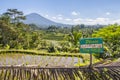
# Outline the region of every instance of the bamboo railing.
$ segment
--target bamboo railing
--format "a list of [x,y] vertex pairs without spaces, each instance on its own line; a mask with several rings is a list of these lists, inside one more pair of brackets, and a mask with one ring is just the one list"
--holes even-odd
[[46,67],[30,66],[25,67],[27,66],[0,66],[0,80],[120,80],[120,66],[103,66],[97,67],[99,66],[95,67],[80,67],[66,68],[58,67],[52,68],[52,67],[50,68]]

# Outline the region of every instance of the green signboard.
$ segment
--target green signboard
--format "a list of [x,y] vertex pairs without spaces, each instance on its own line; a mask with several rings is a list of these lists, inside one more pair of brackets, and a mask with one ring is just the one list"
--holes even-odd
[[80,39],[80,52],[83,53],[103,53],[103,42],[102,38],[82,38],[84,39]]

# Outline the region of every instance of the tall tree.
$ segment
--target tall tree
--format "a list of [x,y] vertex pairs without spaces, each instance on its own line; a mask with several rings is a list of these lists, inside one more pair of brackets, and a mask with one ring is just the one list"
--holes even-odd
[[22,20],[25,20],[25,16],[23,16],[23,12],[21,11],[16,10],[18,9],[8,9],[7,12],[4,13],[4,15],[8,15],[11,19],[13,24],[14,23],[19,23],[21,19]]

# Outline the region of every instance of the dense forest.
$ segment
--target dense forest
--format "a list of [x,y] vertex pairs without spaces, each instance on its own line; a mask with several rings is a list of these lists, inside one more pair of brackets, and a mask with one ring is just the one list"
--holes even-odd
[[53,52],[57,53],[64,52],[75,53],[79,53],[79,39],[82,38],[87,38],[98,37],[103,38],[104,44],[104,53],[95,55],[98,58],[116,58],[120,57],[120,25],[116,24],[109,25],[102,27],[94,27],[90,26],[86,27],[85,26],[84,24],[72,26],[73,27],[60,27],[52,25],[51,25],[47,28],[40,28],[36,26],[38,25],[32,24],[26,24],[22,21],[26,19],[22,11],[20,11],[16,9],[8,9],[4,14],[3,12],[1,16],[0,14],[0,49],[4,49],[7,50],[11,49],[26,50],[44,50],[48,52]]

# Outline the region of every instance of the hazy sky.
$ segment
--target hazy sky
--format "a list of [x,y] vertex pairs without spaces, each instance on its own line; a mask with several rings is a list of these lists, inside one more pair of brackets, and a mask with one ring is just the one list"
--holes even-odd
[[7,10],[8,8],[12,8],[11,9],[15,8],[19,10],[24,12],[24,14],[35,13],[37,13],[47,18],[56,22],[71,24],[83,24],[81,23],[88,24],[103,24],[120,23],[120,0],[0,0],[0,14],[1,14]]

